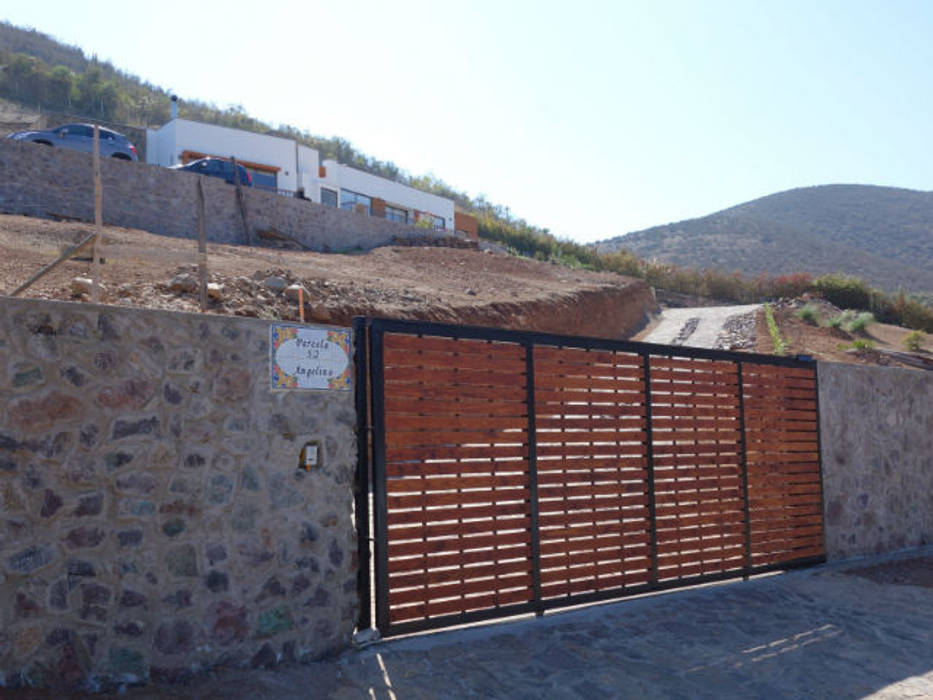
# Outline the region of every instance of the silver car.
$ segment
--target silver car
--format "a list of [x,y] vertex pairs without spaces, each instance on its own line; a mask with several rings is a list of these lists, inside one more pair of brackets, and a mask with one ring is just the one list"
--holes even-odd
[[[67,124],[50,129],[15,132],[8,135],[9,139],[28,141],[49,146],[61,147],[90,153],[93,152],[93,134],[94,124]],[[99,131],[100,145],[100,152],[102,156],[134,161],[138,160],[136,149],[126,136],[115,131],[101,127]]]

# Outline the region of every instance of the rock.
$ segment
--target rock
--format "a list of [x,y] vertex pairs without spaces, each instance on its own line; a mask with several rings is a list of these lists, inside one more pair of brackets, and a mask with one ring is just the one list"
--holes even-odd
[[122,547],[137,546],[142,542],[143,536],[142,530],[135,529],[137,530],[129,530],[119,531],[117,534],[119,545]]
[[96,547],[104,539],[105,535],[104,531],[98,528],[86,527],[79,527],[71,530],[65,538],[65,542],[69,549]]
[[89,295],[92,293],[93,283],[91,279],[84,277],[76,277],[71,280],[70,289],[73,296],[77,297],[83,294]]
[[289,283],[283,278],[276,275],[272,275],[267,277],[263,280],[262,284],[266,289],[275,294],[280,294],[285,290]]
[[294,628],[294,623],[288,609],[284,604],[259,614],[256,633],[256,637],[261,638],[267,638]]
[[208,283],[207,286],[206,291],[208,299],[212,301],[223,301],[225,291],[223,285],[216,283]]
[[81,497],[78,505],[73,513],[74,516],[78,517],[98,515],[103,511],[103,496],[100,492],[87,495]]
[[212,629],[211,637],[214,642],[222,646],[226,646],[234,642],[239,642],[246,638],[249,630],[247,610],[243,607],[239,607],[224,601],[217,604],[214,610],[216,620]]
[[48,546],[32,546],[9,557],[8,562],[8,567],[13,571],[19,573],[28,574],[50,563],[54,557],[54,552],[52,548]]
[[121,608],[126,608],[146,606],[147,602],[146,596],[135,591],[129,590],[124,590],[119,599],[118,603]]
[[194,293],[198,291],[199,285],[198,280],[192,275],[188,273],[180,273],[173,278],[169,284],[169,289],[174,292],[179,294],[188,293]]
[[253,657],[251,661],[251,666],[254,668],[271,668],[277,663],[277,657],[272,647],[269,643],[265,643]]
[[183,577],[192,577],[197,576],[197,558],[194,546],[190,545],[182,545],[169,549],[166,558],[166,565],[169,571],[176,576]]
[[228,591],[229,587],[229,576],[225,573],[211,570],[206,578],[205,583],[206,586],[210,591],[215,593]]
[[169,655],[190,652],[194,647],[194,629],[191,624],[183,620],[179,620],[171,623],[164,623],[157,629],[154,639],[154,646],[159,652]]
[[40,514],[43,518],[51,517],[63,504],[62,498],[49,489],[46,489],[43,497],[43,503]]

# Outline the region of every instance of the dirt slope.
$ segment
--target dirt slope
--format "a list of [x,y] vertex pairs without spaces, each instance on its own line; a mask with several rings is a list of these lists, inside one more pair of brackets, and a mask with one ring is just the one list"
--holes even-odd
[[[208,244],[209,281],[222,285],[216,300],[212,301],[208,312],[293,320],[299,318],[298,302],[266,287],[264,280],[271,275],[304,285],[307,321],[347,325],[356,314],[417,319],[616,338],[626,337],[642,326],[655,306],[650,288],[642,281],[610,274],[585,272],[495,253],[440,247],[384,247],[364,254],[344,255]],[[197,293],[171,291],[170,282],[180,272],[196,273],[196,242],[116,227],[104,227],[106,265],[102,265],[103,303],[191,311],[198,310]],[[60,251],[94,231],[92,226],[81,223],[64,223],[0,214],[0,290],[5,295],[59,255]],[[90,276],[89,252],[87,261],[69,260],[31,287],[22,296],[64,300],[75,299],[70,283],[75,276]]]

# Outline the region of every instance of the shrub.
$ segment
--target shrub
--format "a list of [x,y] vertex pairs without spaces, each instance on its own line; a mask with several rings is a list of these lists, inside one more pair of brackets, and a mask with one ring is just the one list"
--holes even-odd
[[842,313],[826,321],[825,324],[828,328],[841,329],[846,325],[847,325],[854,315],[852,311],[843,311]]
[[874,348],[874,344],[872,341],[865,339],[856,339],[851,343],[851,348],[858,350],[870,350]]
[[926,339],[926,335],[923,331],[915,330],[906,335],[903,340],[903,345],[908,351],[919,352]]
[[819,321],[819,312],[817,306],[811,303],[805,305],[797,311],[796,316],[799,319],[811,325],[818,325]]
[[768,329],[773,345],[775,354],[780,355],[785,355],[788,350],[786,342],[781,335],[774,316],[772,306],[765,304],[764,309]]
[[863,334],[869,325],[875,321],[873,314],[869,312],[864,312],[855,316],[846,324],[845,329],[849,332]]
[[817,278],[813,283],[813,289],[828,301],[841,308],[871,309],[872,291],[864,281],[856,277],[839,274],[829,274]]

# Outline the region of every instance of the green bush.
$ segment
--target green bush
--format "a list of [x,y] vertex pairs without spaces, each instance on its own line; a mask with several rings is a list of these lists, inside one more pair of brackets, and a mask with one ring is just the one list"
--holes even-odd
[[775,355],[784,355],[788,352],[788,347],[785,340],[781,336],[780,331],[777,325],[771,306],[766,304],[764,308],[768,330],[773,344]]
[[926,340],[926,334],[919,330],[914,330],[906,335],[903,340],[903,345],[908,351],[915,352],[919,352],[922,348],[923,345]]
[[845,326],[845,330],[852,333],[864,334],[868,326],[875,321],[873,314],[869,312],[862,312],[851,318]]
[[805,322],[812,325],[818,325],[820,319],[818,307],[815,304],[809,303],[800,308],[796,313],[796,317]]
[[872,341],[865,339],[857,339],[852,342],[850,347],[857,350],[869,350],[874,349],[874,344]]
[[841,308],[870,309],[872,300],[872,291],[864,281],[856,277],[840,274],[830,274],[819,277],[813,281],[813,289],[829,302]]
[[838,315],[827,320],[826,319],[825,325],[830,328],[837,329],[842,329],[851,320],[854,315],[852,311],[844,311]]

